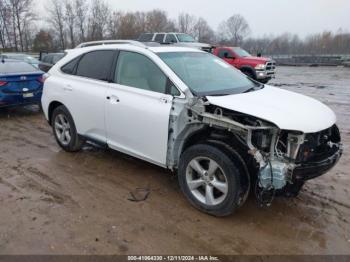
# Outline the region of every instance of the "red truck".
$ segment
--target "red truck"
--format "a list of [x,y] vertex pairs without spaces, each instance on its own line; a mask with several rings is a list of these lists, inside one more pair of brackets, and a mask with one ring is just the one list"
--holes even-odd
[[221,58],[247,75],[252,78],[262,83],[267,83],[270,79],[275,77],[276,63],[272,60],[268,58],[262,57],[255,57],[253,56],[243,49],[239,47],[218,47],[213,50],[213,54]]

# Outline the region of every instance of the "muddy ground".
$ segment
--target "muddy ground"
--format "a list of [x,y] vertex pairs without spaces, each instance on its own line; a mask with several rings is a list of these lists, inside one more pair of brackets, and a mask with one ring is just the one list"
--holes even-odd
[[[336,111],[346,151],[339,164],[327,175],[309,182],[297,199],[276,199],[271,208],[258,208],[252,195],[239,211],[228,218],[216,218],[201,213],[190,206],[180,191],[175,177],[162,169],[118,153],[87,146],[81,153],[71,154],[62,151],[55,142],[50,128],[42,115],[34,108],[5,111],[0,111],[0,254],[350,254],[350,120],[350,69],[338,68],[305,68],[281,67],[272,84],[320,99]],[[138,188],[151,190],[148,199],[141,202],[130,202],[130,193]]]

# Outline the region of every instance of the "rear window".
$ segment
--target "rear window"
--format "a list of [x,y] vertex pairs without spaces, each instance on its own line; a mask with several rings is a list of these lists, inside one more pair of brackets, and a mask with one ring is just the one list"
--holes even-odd
[[75,74],[75,70],[78,62],[79,62],[80,56],[79,56],[68,63],[61,68],[62,72],[66,73],[67,74],[71,74],[71,75]]
[[25,73],[40,72],[36,68],[31,65],[24,62],[10,61],[6,61],[3,63],[4,62],[0,62],[0,74],[8,74]]
[[102,50],[100,51],[95,51],[85,54],[80,60],[78,66],[76,70],[76,75],[93,79],[107,81],[111,70],[114,58],[115,51],[111,50]]

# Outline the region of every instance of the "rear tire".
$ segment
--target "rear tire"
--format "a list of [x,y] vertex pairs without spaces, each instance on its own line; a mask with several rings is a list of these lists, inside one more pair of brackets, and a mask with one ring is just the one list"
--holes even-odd
[[53,111],[51,124],[53,131],[55,137],[57,142],[61,148],[68,152],[75,152],[80,151],[85,141],[79,136],[76,129],[75,124],[71,115],[66,107],[62,105],[58,107]]
[[179,183],[182,190],[189,202],[196,208],[208,214],[220,217],[230,215],[239,207],[241,187],[240,179],[241,175],[239,169],[225,152],[211,145],[200,144],[189,147],[181,156],[178,172]]

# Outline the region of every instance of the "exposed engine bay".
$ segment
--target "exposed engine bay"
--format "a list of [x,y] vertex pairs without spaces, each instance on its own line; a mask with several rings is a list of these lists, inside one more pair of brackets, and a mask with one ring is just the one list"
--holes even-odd
[[306,180],[322,175],[335,165],[342,153],[342,148],[339,131],[336,125],[322,131],[311,134],[307,134],[297,131],[282,130],[272,123],[244,114],[219,107],[211,104],[203,98],[198,100],[190,106],[187,107],[187,124],[191,125],[200,123],[211,128],[228,132],[245,147],[247,152],[255,161],[257,167],[254,181],[255,185],[255,194],[260,205],[269,206],[271,203],[276,193],[282,192],[288,196],[296,195]]

